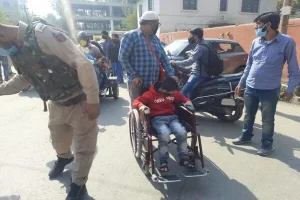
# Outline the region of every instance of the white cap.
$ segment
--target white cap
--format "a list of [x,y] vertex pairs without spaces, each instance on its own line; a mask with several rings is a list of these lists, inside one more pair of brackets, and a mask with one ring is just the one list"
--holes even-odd
[[152,11],[148,11],[144,12],[140,19],[141,20],[159,20],[159,18],[158,14]]

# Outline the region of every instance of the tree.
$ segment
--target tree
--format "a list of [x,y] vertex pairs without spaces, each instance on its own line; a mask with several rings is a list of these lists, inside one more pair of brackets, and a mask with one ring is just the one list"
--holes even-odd
[[[293,15],[297,14],[298,11],[300,11],[300,0],[292,0],[292,6],[291,15]],[[280,11],[281,7],[282,9],[283,4],[283,0],[277,0],[277,11]]]
[[0,23],[6,23],[7,20],[5,11],[1,9],[0,10]]
[[136,6],[128,6],[130,7],[126,7],[122,8],[123,12],[126,17],[126,18],[122,23],[122,24],[126,30],[130,30],[135,29],[138,27],[137,17]]
[[[47,17],[51,18],[50,19],[50,20],[54,20],[55,23],[54,25],[55,25],[69,32],[70,32],[68,25],[67,20],[65,13],[65,9],[64,7],[63,0],[51,0],[51,4],[53,9],[56,13],[58,17],[57,19],[54,15],[48,15]],[[56,20],[52,17],[54,17],[58,20],[55,21]],[[49,21],[48,23],[50,23]]]

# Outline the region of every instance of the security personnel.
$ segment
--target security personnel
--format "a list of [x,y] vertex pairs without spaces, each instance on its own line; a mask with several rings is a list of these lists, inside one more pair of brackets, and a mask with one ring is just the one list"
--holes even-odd
[[34,86],[39,95],[44,102],[49,101],[48,106],[50,115],[48,126],[50,130],[52,143],[53,147],[56,151],[58,159],[49,173],[49,178],[51,179],[56,177],[63,172],[65,166],[74,160],[71,150],[71,146],[73,138],[75,143],[75,154],[76,158],[72,176],[72,181],[71,188],[66,199],[79,199],[86,191],[86,183],[96,149],[98,127],[96,119],[99,115],[99,89],[95,72],[92,64],[70,39],[66,33],[52,26],[44,24],[41,21],[28,25],[20,21],[17,26],[12,26],[0,24],[0,55],[10,56],[14,66],[18,73],[8,82],[0,86],[0,95],[9,95],[17,93],[30,85]]

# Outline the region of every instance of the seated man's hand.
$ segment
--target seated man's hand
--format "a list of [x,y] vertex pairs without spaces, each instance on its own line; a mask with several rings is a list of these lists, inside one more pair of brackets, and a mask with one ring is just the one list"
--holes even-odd
[[184,105],[185,106],[192,106],[193,108],[193,103],[191,101],[187,101]]
[[146,114],[150,114],[145,112],[148,112],[146,111],[150,112],[150,108],[144,105],[142,106],[138,109]]
[[178,84],[179,80],[177,76],[172,76],[172,77]]
[[175,65],[175,61],[173,60],[171,60],[170,63],[171,65]]

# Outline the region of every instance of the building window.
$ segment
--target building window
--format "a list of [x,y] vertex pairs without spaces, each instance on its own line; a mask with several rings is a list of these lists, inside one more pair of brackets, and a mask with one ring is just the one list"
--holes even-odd
[[260,1],[258,0],[242,0],[242,5],[241,12],[257,13],[259,12],[259,5]]
[[153,0],[148,0],[148,11],[152,11],[153,9]]
[[3,7],[9,7],[10,5],[9,6],[9,1],[5,0],[4,2],[3,0]]
[[197,0],[183,0],[183,9],[186,10],[197,10]]
[[227,0],[220,0],[220,11],[227,11],[227,2],[228,4]]

